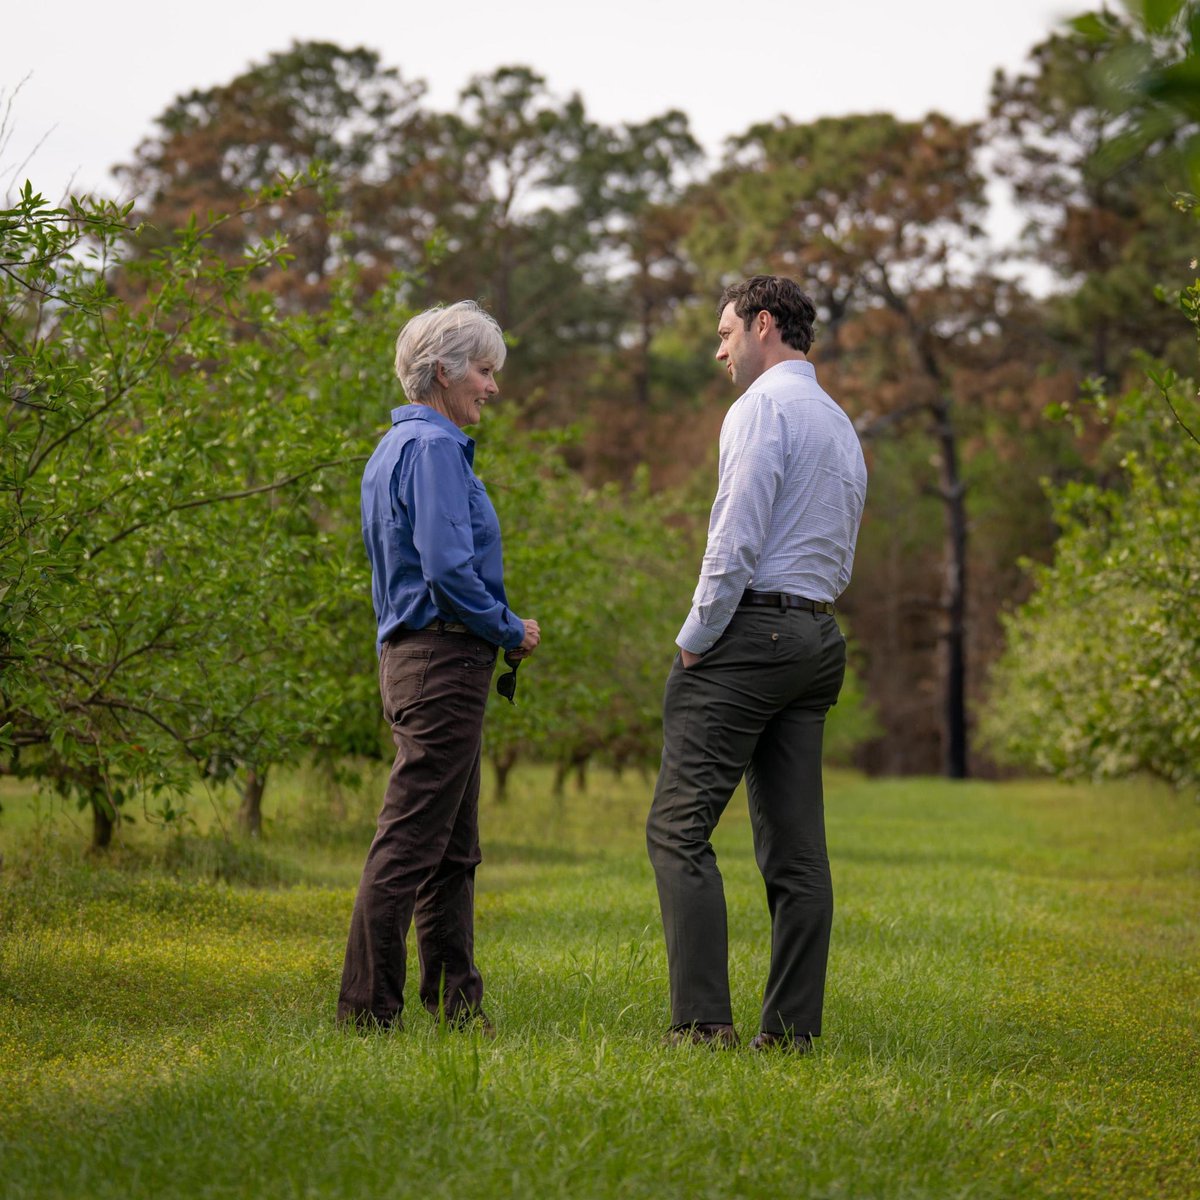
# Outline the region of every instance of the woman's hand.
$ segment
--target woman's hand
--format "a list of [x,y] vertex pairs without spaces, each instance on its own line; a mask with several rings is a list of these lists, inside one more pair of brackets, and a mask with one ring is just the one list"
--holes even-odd
[[525,630],[525,636],[519,647],[509,652],[515,660],[523,660],[531,655],[540,642],[540,628],[536,620],[522,620]]

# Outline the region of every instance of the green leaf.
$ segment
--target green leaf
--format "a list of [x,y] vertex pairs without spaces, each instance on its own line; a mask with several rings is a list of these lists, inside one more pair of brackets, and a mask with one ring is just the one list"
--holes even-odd
[[1146,95],[1178,110],[1194,120],[1200,120],[1200,58],[1190,57],[1167,67],[1149,72],[1139,81],[1139,89]]
[[1166,32],[1170,29],[1184,6],[1186,0],[1143,0],[1142,8],[1143,22],[1149,32],[1158,34]]
[[1110,14],[1106,13],[1088,13],[1069,20],[1068,25],[1087,40],[1096,43],[1103,43],[1109,40],[1114,26],[1114,21]]

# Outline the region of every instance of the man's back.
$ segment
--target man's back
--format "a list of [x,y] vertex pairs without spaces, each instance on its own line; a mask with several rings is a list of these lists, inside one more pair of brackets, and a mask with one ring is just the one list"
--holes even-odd
[[850,582],[855,542],[866,494],[866,468],[855,428],[840,407],[820,388],[812,365],[806,361],[778,364],[759,377],[729,411],[720,436],[722,461],[737,459],[736,482],[727,500],[733,512],[752,504],[769,505],[769,517],[750,585],[757,590],[786,592],[832,603]]

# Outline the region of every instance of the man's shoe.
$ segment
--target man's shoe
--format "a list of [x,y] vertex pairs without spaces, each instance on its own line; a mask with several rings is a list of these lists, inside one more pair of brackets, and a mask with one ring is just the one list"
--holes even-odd
[[732,1024],[698,1023],[672,1027],[663,1040],[664,1046],[703,1045],[716,1049],[730,1049],[738,1046],[740,1040]]
[[753,1037],[749,1049],[754,1052],[775,1051],[786,1053],[804,1054],[813,1051],[813,1040],[810,1034],[797,1037],[789,1033],[775,1033],[764,1031]]

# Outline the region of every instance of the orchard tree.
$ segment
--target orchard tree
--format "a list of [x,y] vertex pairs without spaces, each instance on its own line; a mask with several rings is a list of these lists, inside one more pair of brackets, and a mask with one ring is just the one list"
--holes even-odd
[[496,772],[498,796],[506,797],[511,769],[522,759],[556,763],[561,777],[569,768],[581,773],[596,758],[613,764],[644,763],[658,754],[661,682],[669,662],[674,628],[667,629],[685,592],[685,536],[669,522],[670,499],[650,496],[644,485],[628,491],[613,485],[593,489],[564,465],[561,453],[570,440],[560,433],[515,437],[514,413],[502,407],[488,411],[478,432],[480,473],[496,506],[503,529],[506,585],[513,607],[537,617],[545,633],[539,652],[521,666],[515,705],[492,695],[484,746]]
[[[1145,380],[1114,403],[1102,378],[1091,380],[1085,397],[1110,435],[1102,448],[1101,483],[1073,483],[1051,489],[1061,533],[1052,562],[1032,570],[1033,596],[1008,622],[1009,649],[995,671],[983,730],[1001,757],[1066,776],[1109,777],[1145,770],[1192,789],[1200,788],[1200,548],[1200,415],[1195,382],[1180,378],[1169,366],[1138,356]],[[1180,146],[1174,187],[1197,182],[1200,159],[1200,5],[1179,0],[1159,0],[1130,8],[1130,20],[1103,11],[1073,22],[1073,44],[1086,43],[1093,60],[1093,77],[1109,80],[1100,118],[1122,130],[1089,163],[1130,170],[1133,152]],[[1200,283],[1193,281],[1179,292],[1179,306],[1192,325],[1191,366],[1195,366],[1200,320]],[[1180,240],[1181,221],[1164,222],[1163,240]],[[1177,207],[1196,212],[1195,195],[1176,193]],[[1173,344],[1169,336],[1156,333],[1153,345]],[[1067,411],[1081,429],[1077,405]]]
[[983,730],[1000,758],[1067,777],[1106,778],[1142,771],[1200,790],[1200,485],[1200,414],[1195,385],[1157,367],[1148,385],[1111,402],[1101,393],[1094,398],[1113,433],[1107,449],[1115,470],[1113,485],[1071,484],[1054,490],[1056,518],[1063,530],[1052,563],[1033,569],[1034,595],[1007,623],[1009,648],[995,669]]
[[[310,523],[295,524],[325,469],[344,461],[350,448],[342,431],[272,367],[303,358],[312,339],[303,319],[282,317],[274,298],[251,284],[277,263],[282,247],[267,239],[234,268],[213,252],[209,230],[192,223],[143,268],[142,302],[132,307],[113,294],[109,280],[130,237],[129,209],[91,201],[54,210],[28,185],[16,207],[0,214],[0,325],[6,417],[0,436],[0,714],[11,770],[47,781],[93,810],[95,844],[105,845],[124,802],[133,795],[162,798],[165,813],[201,772],[228,760],[275,761],[296,754],[337,703],[336,682],[326,674],[304,675],[289,648],[321,630],[330,598],[340,594],[340,560]],[[260,199],[265,206],[287,198],[283,186]]]

